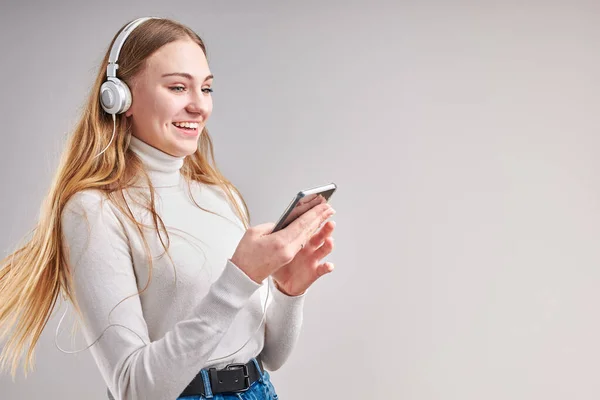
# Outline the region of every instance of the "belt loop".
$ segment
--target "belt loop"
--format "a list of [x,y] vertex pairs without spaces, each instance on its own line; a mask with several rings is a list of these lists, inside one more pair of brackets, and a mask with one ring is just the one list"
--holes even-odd
[[259,380],[261,384],[264,383],[263,375],[263,371],[262,371],[256,358],[252,358],[252,360],[257,370],[260,377]]
[[201,369],[201,374],[205,390],[205,398],[209,399],[213,398],[213,394],[211,388],[210,380],[209,378],[208,373],[205,369]]

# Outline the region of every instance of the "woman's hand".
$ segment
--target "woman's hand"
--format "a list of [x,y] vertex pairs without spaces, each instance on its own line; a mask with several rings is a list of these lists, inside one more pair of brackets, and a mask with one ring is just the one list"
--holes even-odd
[[280,268],[294,260],[298,252],[326,220],[336,212],[326,203],[314,207],[299,217],[284,229],[271,234],[274,227],[273,223],[264,224],[249,228],[243,236],[230,261],[239,268],[249,277],[257,283],[261,282]]
[[321,263],[322,259],[331,253],[334,247],[334,241],[332,235],[335,225],[334,221],[329,221],[320,229],[296,255],[293,260],[272,274],[273,279],[277,288],[286,295],[293,296],[297,296],[303,294],[317,279],[333,270],[334,264],[327,262]]

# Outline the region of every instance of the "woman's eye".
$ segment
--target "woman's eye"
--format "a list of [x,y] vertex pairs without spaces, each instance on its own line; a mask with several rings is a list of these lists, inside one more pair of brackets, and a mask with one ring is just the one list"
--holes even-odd
[[[175,92],[180,93],[186,90],[187,89],[183,86],[173,86],[169,88],[169,89]],[[205,88],[201,90],[203,91],[201,92],[208,93],[212,93],[214,89],[210,88]]]

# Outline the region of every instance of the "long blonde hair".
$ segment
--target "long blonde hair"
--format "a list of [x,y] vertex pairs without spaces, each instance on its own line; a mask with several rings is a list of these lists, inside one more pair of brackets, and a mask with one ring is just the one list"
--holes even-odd
[[[136,221],[122,191],[131,186],[136,176],[143,176],[148,183],[150,196],[144,206],[152,213],[155,230],[159,232],[158,224],[165,225],[154,209],[154,189],[140,160],[128,147],[131,133],[131,126],[124,114],[117,115],[114,141],[100,157],[93,157],[107,146],[112,136],[113,126],[112,116],[103,111],[99,101],[99,90],[104,81],[110,49],[120,31],[114,37],[100,66],[86,105],[72,135],[68,139],[53,180],[41,207],[39,221],[24,239],[26,243],[0,261],[0,341],[8,335],[9,339],[0,354],[0,371],[5,371],[11,363],[11,375],[14,380],[21,355],[29,344],[24,370],[26,378],[29,369],[33,370],[36,344],[54,309],[60,293],[71,302],[81,317],[81,312],[73,292],[73,281],[61,236],[61,216],[64,206],[75,193],[88,189],[100,190],[135,224],[143,237],[142,225]],[[176,40],[191,39],[199,45],[206,55],[206,48],[201,38],[191,29],[171,19],[152,19],[138,26],[123,45],[119,59],[118,77],[127,83],[144,68],[146,60],[161,47]],[[188,191],[192,181],[215,185],[223,190],[246,228],[250,225],[248,209],[239,191],[220,173],[215,164],[212,141],[205,127],[199,139],[198,150],[185,158],[181,171],[188,184]],[[151,278],[151,261],[149,257],[150,279],[141,293],[147,288]],[[161,238],[161,242],[166,251],[168,246]]]

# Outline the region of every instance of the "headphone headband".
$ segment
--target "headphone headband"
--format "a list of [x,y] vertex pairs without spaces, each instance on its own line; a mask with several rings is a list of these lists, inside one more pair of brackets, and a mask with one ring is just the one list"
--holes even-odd
[[142,23],[150,19],[162,19],[158,17],[143,17],[135,20],[128,24],[120,33],[115,40],[110,52],[107,69],[107,78],[116,77],[116,73],[118,68],[118,64],[117,63],[120,51],[125,41],[134,29]]

